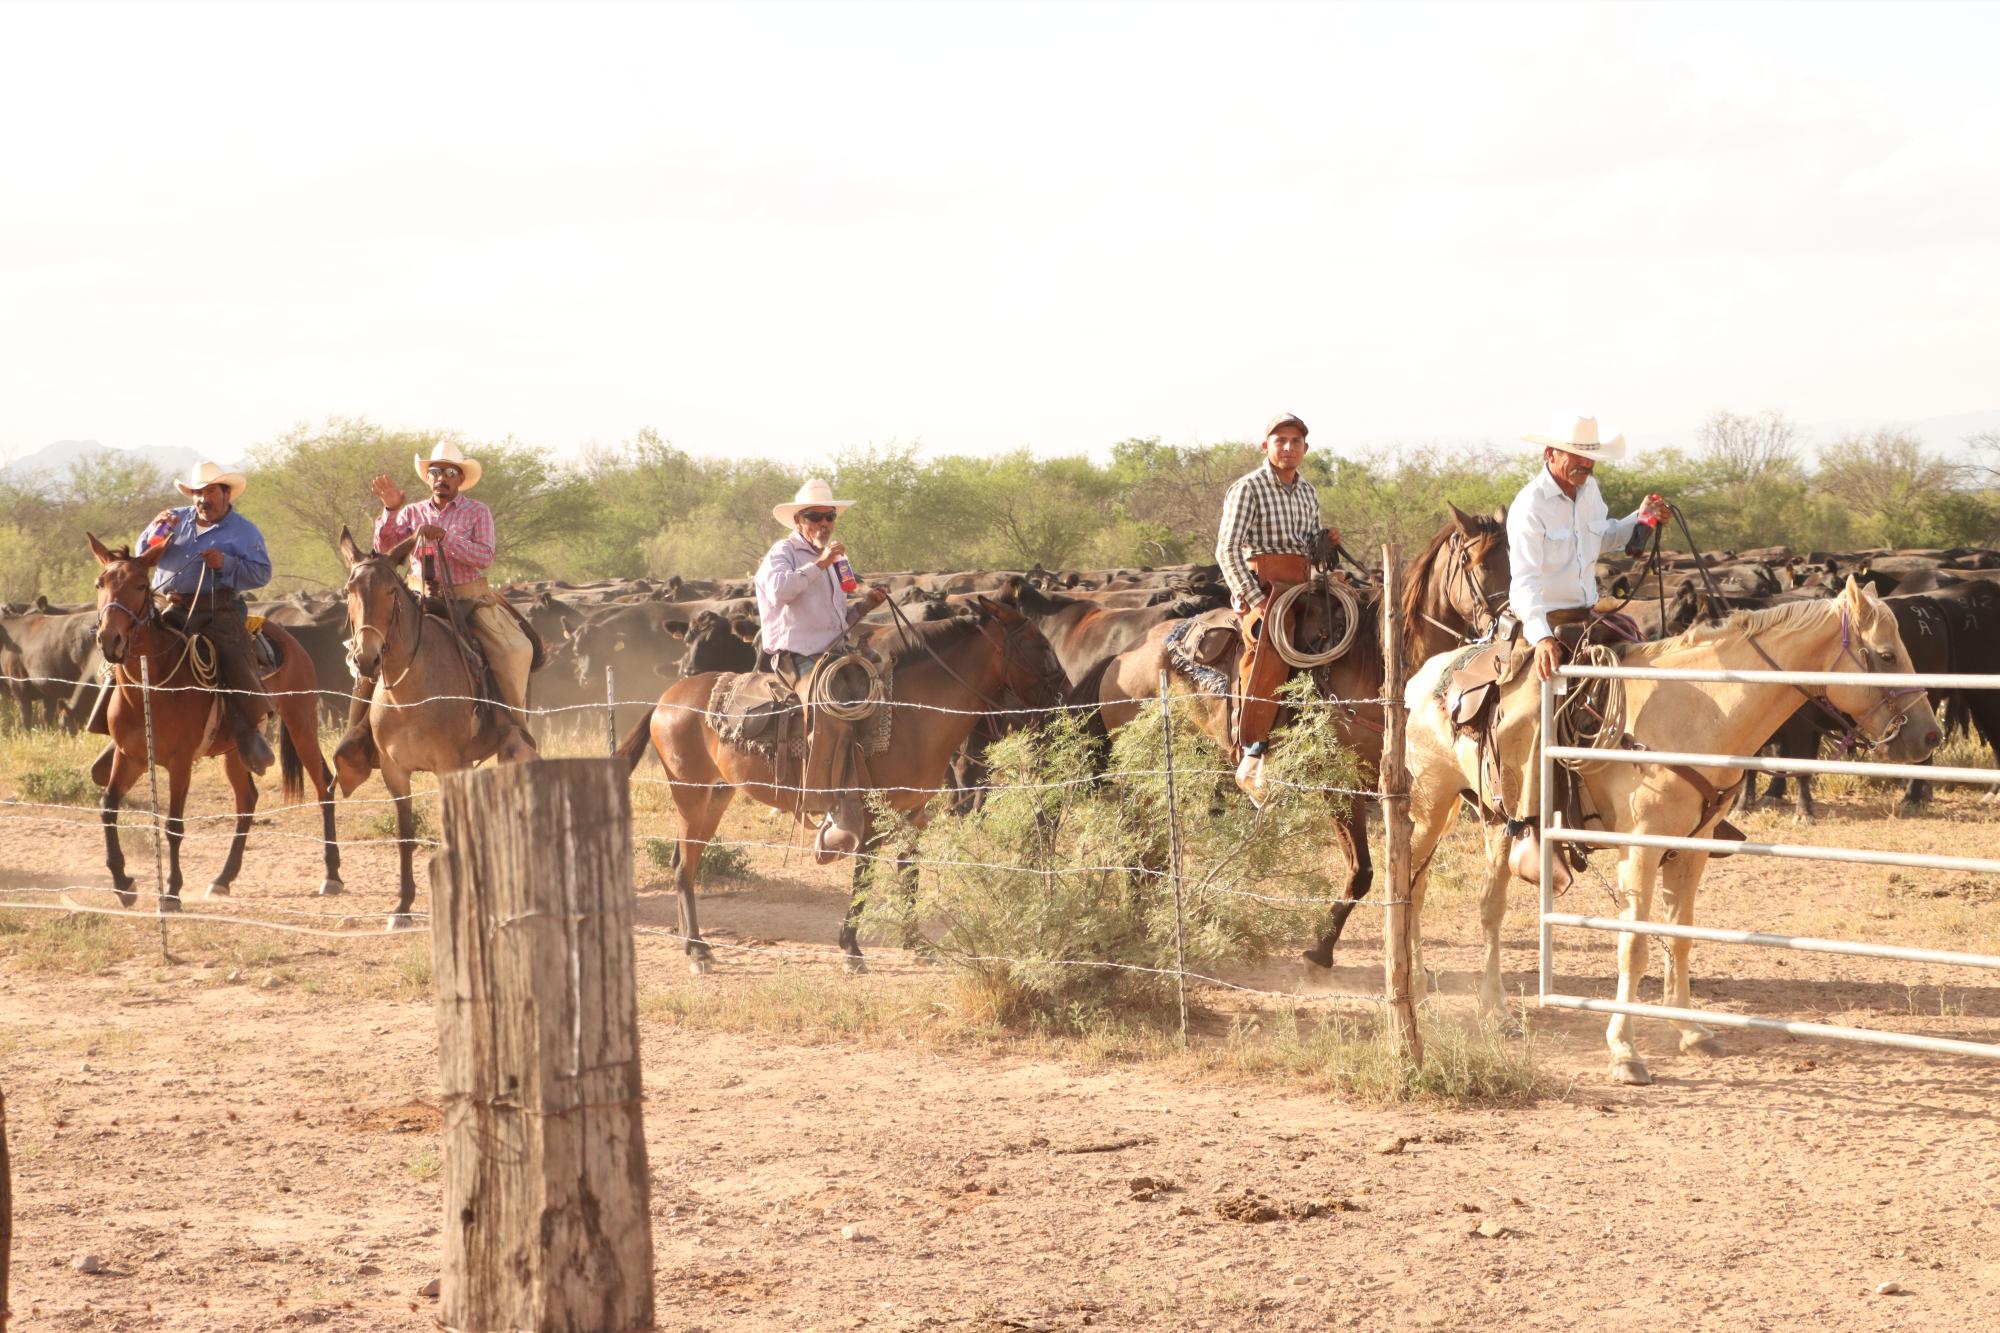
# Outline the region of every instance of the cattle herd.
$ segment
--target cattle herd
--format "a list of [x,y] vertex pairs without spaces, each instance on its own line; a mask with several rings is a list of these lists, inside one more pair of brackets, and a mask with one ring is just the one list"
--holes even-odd
[[[1776,548],[1705,553],[1706,579],[1692,555],[1665,553],[1663,578],[1634,568],[1622,557],[1605,561],[1600,585],[1649,635],[1678,632],[1703,617],[1713,594],[1729,609],[1756,608],[1833,595],[1850,575],[1874,587],[1894,608],[1917,671],[1986,672],[2000,647],[2000,551],[1982,548],[1801,553]],[[514,584],[505,590],[551,649],[532,687],[537,709],[579,710],[605,703],[605,670],[614,669],[620,700],[648,699],[685,673],[747,669],[756,661],[757,611],[749,581],[688,580],[677,577],[578,584],[550,581]],[[1044,570],[889,574],[875,578],[893,594],[869,619],[886,626],[897,613],[915,622],[949,615],[958,601],[977,592],[1013,601],[1043,630],[1071,681],[1081,683],[1106,661],[1136,644],[1159,623],[1225,605],[1228,597],[1213,564],[1053,572]],[[93,608],[36,603],[0,605],[0,681],[22,726],[80,728],[89,713],[94,687],[101,670]],[[302,593],[254,604],[252,610],[287,628],[313,658],[329,723],[345,715],[346,605],[336,593]],[[1977,691],[1938,701],[1947,719],[1991,742],[2000,736],[2000,696]],[[1781,754],[1813,754],[1820,741],[1803,711],[1778,736]],[[1796,797],[1809,815],[1811,797],[1801,784]],[[1926,797],[1922,784],[1912,784],[1908,800]]]

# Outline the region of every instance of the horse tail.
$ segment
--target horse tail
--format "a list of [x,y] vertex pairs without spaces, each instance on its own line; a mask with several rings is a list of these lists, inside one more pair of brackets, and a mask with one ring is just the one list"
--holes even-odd
[[301,804],[304,798],[304,768],[302,758],[294,742],[289,728],[281,725],[279,753],[282,779],[282,803],[287,806]]
[[635,771],[646,750],[650,734],[650,727],[653,714],[649,709],[617,748],[615,754],[626,761],[628,775]]

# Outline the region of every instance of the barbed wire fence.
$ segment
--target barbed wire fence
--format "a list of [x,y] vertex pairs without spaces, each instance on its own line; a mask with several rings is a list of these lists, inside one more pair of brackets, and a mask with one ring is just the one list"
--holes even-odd
[[[1410,988],[1411,928],[1407,775],[1401,762],[1404,715],[1401,617],[1394,581],[1399,552],[1384,550],[1385,585],[1381,629],[1386,679],[1382,697],[1302,699],[1291,706],[1329,710],[1382,709],[1386,731],[1377,787],[1268,778],[1270,788],[1307,797],[1371,801],[1380,809],[1387,847],[1385,885],[1372,904],[1383,911],[1384,983],[1381,992],[1314,988],[1281,992],[1232,980],[1186,965],[1187,909],[1202,897],[1241,899],[1322,914],[1347,898],[1339,893],[1267,893],[1217,882],[1219,867],[1195,874],[1184,871],[1182,822],[1187,784],[1233,778],[1233,769],[1177,761],[1175,707],[1198,701],[1174,692],[1164,670],[1156,700],[1164,742],[1158,767],[1106,767],[1100,773],[1045,781],[911,786],[812,787],[814,795],[985,795],[1001,791],[1082,789],[1120,780],[1158,779],[1167,791],[1167,864],[1083,864],[1055,867],[866,850],[852,854],[858,861],[1039,876],[1116,873],[1168,882],[1174,899],[1174,967],[1160,967],[1102,958],[1036,959],[1046,966],[1172,977],[1182,1038],[1187,1038],[1189,985],[1296,1004],[1362,1004],[1385,1007],[1394,1039],[1413,1061],[1422,1061]],[[157,921],[162,957],[169,957],[169,923],[176,920],[353,943],[396,939],[405,934],[363,925],[374,913],[353,909],[321,911],[278,904],[236,904],[230,912],[194,911],[176,919],[165,897],[164,843],[168,820],[159,798],[151,737],[152,695],[199,690],[189,685],[154,685],[143,658],[137,690],[145,711],[151,807],[123,806],[116,829],[139,829],[153,846],[156,910],[90,904],[75,897],[100,885],[11,886],[0,892],[0,906],[11,909]],[[527,709],[539,723],[575,719],[587,733],[591,714],[602,713],[607,750],[617,751],[619,709],[710,713],[706,706],[656,698],[619,699],[614,668],[606,666],[604,701]],[[1098,704],[1075,702],[970,710],[914,701],[884,700],[898,710],[992,718],[1018,726],[1095,710]],[[0,798],[0,821],[29,823],[52,834],[65,827],[103,829],[102,816],[77,817],[75,803]],[[709,948],[753,956],[844,965],[850,957],[838,947],[704,939]],[[182,815],[182,844],[231,843],[236,832],[209,826],[239,817],[230,812]],[[703,848],[790,853],[801,849],[795,830],[791,840],[749,837],[710,838]],[[0,675],[0,686],[95,686],[102,680],[32,675]],[[394,796],[352,796],[334,801],[337,810],[395,807]],[[379,706],[413,709],[440,700],[487,702],[467,695],[439,695],[420,700],[375,700]],[[320,844],[323,836],[264,825],[256,836]],[[663,927],[634,925],[634,934],[687,945],[690,936]],[[343,847],[399,847],[400,838],[385,836],[339,838]],[[962,961],[1005,966],[1030,960],[966,952]],[[284,692],[350,701],[360,695],[322,687]],[[671,780],[634,772],[632,788],[672,788]],[[434,787],[411,792],[411,808],[438,802],[441,790]],[[418,833],[409,841],[435,854],[443,841]],[[632,834],[634,858],[656,837],[637,829]],[[428,922],[429,913],[411,912],[403,920],[412,926]]]

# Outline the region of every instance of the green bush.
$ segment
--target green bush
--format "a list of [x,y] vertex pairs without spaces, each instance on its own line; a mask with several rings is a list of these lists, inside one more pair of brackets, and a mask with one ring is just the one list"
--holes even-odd
[[86,776],[68,765],[45,764],[22,772],[18,779],[23,799],[44,804],[88,805],[97,804],[98,793]]
[[[711,845],[704,851],[696,873],[696,884],[713,884],[740,880],[749,877],[750,867],[745,849],[728,845]],[[672,871],[677,840],[650,836],[643,844],[648,860],[660,871]]]
[[[1010,735],[989,750],[994,788],[983,807],[965,818],[935,821],[917,841],[920,881],[913,901],[898,891],[892,862],[878,863],[869,915],[903,930],[913,921],[937,927],[936,956],[961,973],[960,997],[984,1019],[1081,1032],[1108,1014],[1163,1006],[1175,994],[1175,899],[1160,713],[1153,708],[1121,730],[1111,748],[1109,775],[1093,779],[1100,755],[1078,719],[1064,714],[1041,730]],[[1310,786],[1354,786],[1360,765],[1336,740],[1331,710],[1309,708],[1272,750],[1276,797],[1260,812],[1233,791],[1210,809],[1226,757],[1195,728],[1186,704],[1177,709],[1174,742],[1187,969],[1198,974],[1259,957],[1310,934],[1325,910],[1330,823],[1339,808]]]

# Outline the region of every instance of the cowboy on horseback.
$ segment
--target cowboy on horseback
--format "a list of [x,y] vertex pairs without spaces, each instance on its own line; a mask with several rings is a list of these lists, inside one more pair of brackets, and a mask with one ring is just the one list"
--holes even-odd
[[[874,585],[850,607],[847,594],[859,586],[845,558],[845,545],[832,537],[838,516],[855,502],[835,498],[827,480],[812,477],[801,486],[791,502],[775,505],[772,517],[794,531],[770,547],[753,578],[769,667],[803,693],[819,659],[844,642],[851,626],[887,599],[887,590]],[[817,801],[836,794],[819,830],[817,848],[823,860],[859,849],[862,819],[859,800],[845,793],[850,727],[812,707],[807,713],[809,762],[800,796],[802,808],[809,795]]]
[[[1542,446],[1543,466],[1507,507],[1507,529],[1512,572],[1510,602],[1521,646],[1507,676],[1521,675],[1530,654],[1536,681],[1552,679],[1572,650],[1561,633],[1573,625],[1588,636],[1597,599],[1596,564],[1604,552],[1622,547],[1640,521],[1657,522],[1667,514],[1665,501],[1653,494],[1633,513],[1613,520],[1592,472],[1597,461],[1622,458],[1625,444],[1622,434],[1602,440],[1595,416],[1559,412],[1549,435],[1527,434],[1522,440]],[[1537,825],[1540,798],[1535,740],[1539,725],[1539,702],[1528,700],[1532,685],[1503,695],[1496,733],[1496,758],[1508,835],[1515,842],[1509,863],[1522,878],[1535,881],[1540,870]],[[1636,638],[1636,631],[1616,630],[1613,637]]]
[[[169,604],[159,617],[168,627],[206,640],[215,652],[215,676],[232,724],[239,756],[252,773],[263,774],[274,760],[260,725],[272,709],[255,662],[242,593],[265,586],[271,576],[271,562],[260,530],[232,507],[248,484],[243,473],[226,472],[214,461],[202,461],[174,486],[194,504],[160,511],[133,547],[136,555],[163,543],[164,548],[154,564],[152,592]],[[104,686],[87,728],[92,732],[109,736],[108,706],[112,689]],[[96,763],[108,772],[113,748],[109,747]]]
[[1215,553],[1239,619],[1241,646],[1237,691],[1240,705],[1236,738],[1242,753],[1236,773],[1236,784],[1260,806],[1265,798],[1264,760],[1269,734],[1280,708],[1275,693],[1294,671],[1264,633],[1266,618],[1280,593],[1309,580],[1311,563],[1329,564],[1340,541],[1339,531],[1323,526],[1317,490],[1298,473],[1307,448],[1307,426],[1298,416],[1286,412],[1269,421],[1262,446],[1266,463],[1235,481],[1226,493]]
[[886,590],[872,585],[859,603],[851,607],[835,565],[845,563],[846,547],[832,537],[837,518],[855,501],[835,499],[827,481],[814,477],[801,486],[792,501],[773,506],[773,518],[794,530],[771,547],[757,569],[754,581],[762,628],[762,640],[773,669],[802,682],[819,656],[842,640],[853,623],[886,600]]
[[[386,553],[411,536],[420,539],[412,559],[412,586],[420,586],[425,597],[446,600],[459,615],[455,616],[483,651],[508,717],[530,747],[534,742],[526,727],[529,681],[535,648],[513,612],[485,578],[496,552],[498,534],[488,506],[463,494],[480,481],[482,465],[449,442],[436,445],[430,458],[414,457],[415,470],[431,491],[430,498],[408,504],[406,493],[385,474],[373,477],[370,488],[384,506],[374,529],[374,550]],[[377,681],[357,678],[349,719],[350,727],[334,754],[334,763],[349,791],[378,765],[368,711]]]

